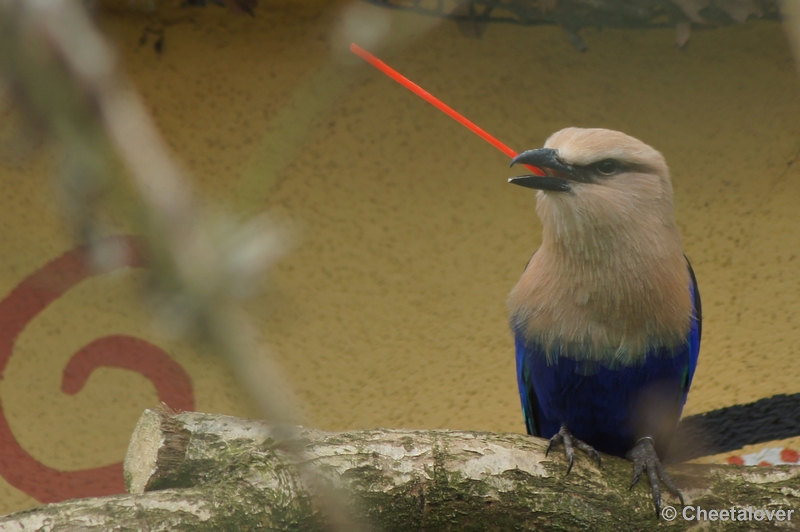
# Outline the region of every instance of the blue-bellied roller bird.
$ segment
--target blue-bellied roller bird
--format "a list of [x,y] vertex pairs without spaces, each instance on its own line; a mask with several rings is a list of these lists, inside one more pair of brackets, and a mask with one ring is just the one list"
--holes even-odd
[[683,497],[661,464],[684,406],[698,360],[701,331],[701,304],[695,276],[683,252],[674,213],[672,184],[664,157],[657,150],[623,133],[604,129],[567,128],[553,134],[541,149],[525,151],[511,161],[541,167],[546,176],[527,175],[510,178],[511,183],[538,190],[536,208],[543,227],[542,241],[509,297],[510,322],[515,336],[518,385],[528,434],[551,439],[548,449],[563,444],[571,471],[575,447],[600,460],[599,452],[626,457],[634,463],[633,487],[644,471],[648,475],[657,515],[661,507],[660,481],[683,502]]

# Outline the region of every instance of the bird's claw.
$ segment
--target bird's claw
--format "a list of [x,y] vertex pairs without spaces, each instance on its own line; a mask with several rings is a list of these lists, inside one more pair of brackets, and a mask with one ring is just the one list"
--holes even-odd
[[600,454],[591,446],[572,435],[566,427],[562,426],[560,430],[550,439],[545,455],[546,457],[555,444],[563,443],[566,455],[569,463],[567,471],[567,476],[571,471],[574,464],[574,459],[575,455],[574,450],[575,447],[596,458],[598,462],[598,466],[602,466],[602,460]]
[[652,438],[646,437],[639,439],[633,449],[627,453],[627,458],[634,462],[634,474],[630,489],[636,485],[640,478],[642,473],[646,472],[649,481],[657,518],[659,518],[661,513],[661,493],[660,482],[664,484],[669,492],[680,500],[682,506],[685,502],[682,494],[664,469],[656,453]]

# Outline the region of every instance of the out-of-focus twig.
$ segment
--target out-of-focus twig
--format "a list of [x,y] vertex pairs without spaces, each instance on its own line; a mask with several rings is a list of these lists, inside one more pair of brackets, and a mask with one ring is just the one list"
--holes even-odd
[[[67,157],[61,181],[68,213],[80,237],[88,242],[97,266],[103,267],[116,253],[103,247],[101,215],[106,195],[115,186],[123,168],[130,176],[139,201],[138,216],[149,269],[150,284],[160,320],[199,340],[201,345],[223,355],[265,418],[283,428],[298,421],[296,402],[279,367],[256,342],[256,333],[236,303],[243,291],[281,252],[280,237],[261,219],[238,229],[213,223],[201,214],[186,181],[139,98],[123,76],[117,57],[94,27],[82,7],[76,0],[0,0],[0,76],[12,95],[41,128],[62,147]],[[318,502],[327,522],[337,529],[358,530],[340,498],[322,496]],[[303,456],[299,447],[291,445],[292,430],[279,428],[276,436]],[[309,466],[302,471],[314,483],[316,476]]]
[[800,66],[800,4],[794,0],[783,0],[779,3],[783,17],[783,25],[789,41],[795,60],[796,65]]
[[80,227],[79,234],[94,245],[99,241],[93,218],[117,171],[115,164],[117,155],[130,176],[141,201],[139,212],[152,283],[163,313],[182,316],[177,322],[225,355],[266,418],[281,422],[296,420],[289,391],[279,369],[256,347],[253,332],[234,305],[244,285],[279,255],[280,241],[265,223],[253,222],[246,228],[220,231],[201,215],[188,185],[153,124],[142,102],[125,80],[113,51],[105,44],[78,3],[65,0],[1,0],[0,5],[0,68],[13,94],[64,148],[67,161],[63,177],[69,212]]

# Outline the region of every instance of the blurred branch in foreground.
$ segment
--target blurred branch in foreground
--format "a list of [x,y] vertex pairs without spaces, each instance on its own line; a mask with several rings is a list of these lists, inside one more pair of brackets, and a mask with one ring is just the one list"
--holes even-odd
[[[281,371],[256,340],[256,333],[236,303],[281,251],[281,238],[262,218],[240,228],[211,222],[201,215],[188,185],[139,98],[123,77],[117,57],[94,27],[79,2],[71,0],[0,0],[0,73],[5,89],[40,129],[62,147],[67,157],[61,180],[69,216],[81,238],[88,243],[96,267],[108,269],[125,251],[108,247],[102,237],[107,230],[101,222],[105,200],[111,189],[120,186],[121,165],[131,178],[138,203],[137,219],[140,223],[150,280],[151,298],[156,304],[158,322],[172,333],[194,337],[199,345],[224,356],[241,384],[258,405],[263,416],[276,426],[275,438],[289,448],[302,452],[289,441],[293,436],[287,425],[298,421],[294,398]],[[328,523],[339,529],[358,530],[342,507],[342,498],[320,487],[318,503]],[[296,458],[306,482],[314,483],[318,475],[301,454]]]
[[401,0],[364,0],[370,3],[390,8],[454,20],[466,37],[480,38],[488,23],[500,23],[526,25],[557,25],[564,29],[569,41],[580,51],[586,51],[586,44],[577,32],[584,28],[624,28],[633,29],[676,28],[676,46],[683,47],[689,41],[692,29],[705,29],[743,23],[752,18],[781,20],[783,6],[793,4],[792,0],[565,0],[443,0],[428,2]]
[[100,241],[105,229],[99,221],[102,201],[121,172],[115,166],[117,155],[132,178],[140,204],[138,213],[153,292],[161,322],[167,321],[173,329],[194,336],[215,351],[224,354],[265,417],[278,423],[297,419],[289,392],[278,368],[256,344],[254,334],[235,303],[269,263],[281,255],[280,237],[261,219],[241,228],[224,228],[210,223],[200,215],[189,187],[149,117],[144,105],[122,76],[116,56],[105,43],[78,3],[64,0],[46,1],[0,0],[0,66],[7,89],[67,153],[62,177],[68,212],[80,235],[90,245],[96,266],[102,268],[115,259],[115,250],[104,249]]

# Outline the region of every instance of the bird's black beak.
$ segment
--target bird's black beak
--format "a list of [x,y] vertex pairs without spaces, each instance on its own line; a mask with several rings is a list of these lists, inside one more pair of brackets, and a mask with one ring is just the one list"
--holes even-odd
[[532,165],[550,171],[553,175],[540,176],[534,175],[517,176],[509,179],[509,183],[535,189],[559,192],[567,192],[571,190],[570,181],[576,178],[576,170],[573,166],[566,164],[558,158],[556,149],[542,148],[522,152],[511,160],[510,166],[519,163]]

